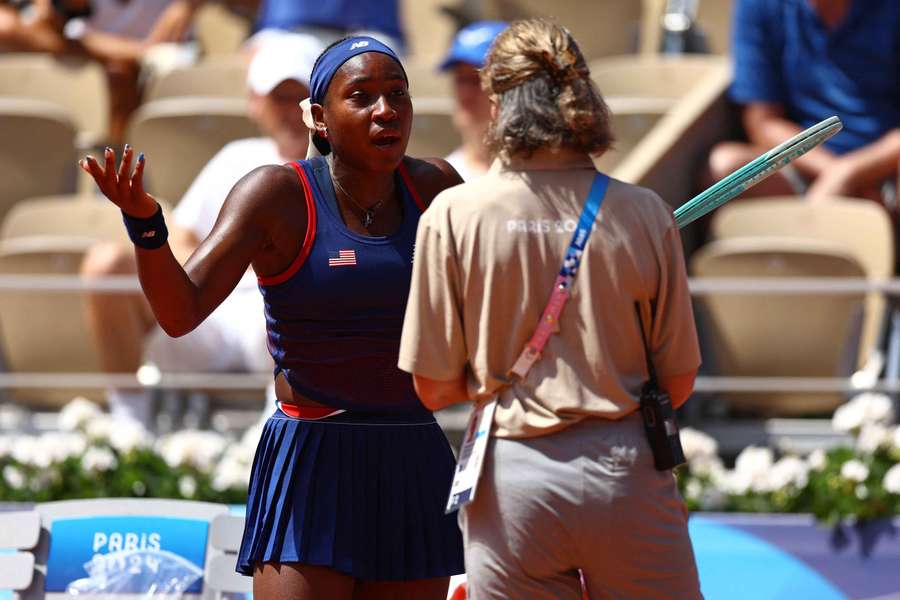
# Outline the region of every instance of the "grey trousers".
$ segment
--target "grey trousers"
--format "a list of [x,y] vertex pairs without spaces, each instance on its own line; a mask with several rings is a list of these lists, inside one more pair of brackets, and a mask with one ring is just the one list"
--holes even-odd
[[520,440],[491,439],[475,500],[460,511],[460,523],[464,536],[469,599],[474,600],[581,600],[580,570],[583,575],[590,599],[702,599],[695,561],[687,526],[687,512],[670,472],[656,472],[640,418],[635,414],[618,421],[590,419],[551,435]]

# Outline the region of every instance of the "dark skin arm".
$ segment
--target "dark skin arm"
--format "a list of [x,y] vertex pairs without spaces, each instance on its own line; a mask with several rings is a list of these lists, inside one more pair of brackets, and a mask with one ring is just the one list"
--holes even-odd
[[[308,217],[297,175],[290,167],[266,166],[254,170],[239,181],[229,193],[213,230],[182,267],[167,244],[157,249],[135,249],[141,286],[161,327],[171,336],[177,337],[192,331],[229,295],[250,264],[259,276],[277,275],[287,269],[299,251],[306,229]],[[146,219],[157,211],[156,201],[143,190],[142,181],[146,161],[139,161],[132,175],[131,170],[133,149],[128,148],[117,171],[114,153],[107,151],[103,165],[90,156],[79,163],[93,178],[106,197],[130,216]]]
[[[250,264],[259,276],[267,277],[279,274],[286,270],[298,254],[307,229],[308,218],[301,185],[294,170],[284,166],[266,166],[254,170],[239,181],[230,192],[212,231],[182,267],[168,244],[153,250],[135,248],[141,285],[157,320],[167,334],[177,337],[192,331],[229,295]],[[137,218],[151,217],[157,209],[156,201],[143,190],[142,180],[146,161],[139,161],[132,175],[133,148],[125,151],[118,171],[115,167],[115,157],[112,151],[106,152],[103,165],[90,156],[79,163],[93,178],[104,195],[126,213]],[[406,159],[406,165],[414,184],[425,202],[429,202],[441,191],[462,181],[450,165],[441,159]]]

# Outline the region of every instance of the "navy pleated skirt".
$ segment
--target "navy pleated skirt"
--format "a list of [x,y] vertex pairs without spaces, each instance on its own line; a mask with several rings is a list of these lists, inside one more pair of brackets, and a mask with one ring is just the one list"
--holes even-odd
[[237,572],[251,576],[257,562],[293,562],[328,567],[361,580],[409,580],[449,576],[464,572],[461,534],[454,514],[443,513],[453,473],[454,457],[444,434],[430,414],[396,415],[345,413],[317,421],[294,419],[277,410],[265,425],[254,460],[249,489],[244,536],[238,556]]

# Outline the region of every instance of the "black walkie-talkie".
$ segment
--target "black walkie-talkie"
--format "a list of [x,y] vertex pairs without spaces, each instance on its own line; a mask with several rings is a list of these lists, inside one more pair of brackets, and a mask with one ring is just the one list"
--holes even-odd
[[655,468],[660,471],[670,470],[686,462],[680,438],[675,412],[668,393],[659,386],[652,360],[648,342],[645,338],[639,303],[635,303],[649,375],[649,379],[642,387],[640,395],[640,409],[646,433],[653,456]]

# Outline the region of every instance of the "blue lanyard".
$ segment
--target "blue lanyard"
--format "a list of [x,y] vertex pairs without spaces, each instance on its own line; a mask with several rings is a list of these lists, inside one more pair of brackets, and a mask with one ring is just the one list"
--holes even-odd
[[558,324],[560,316],[569,296],[569,290],[574,282],[584,249],[589,238],[598,212],[605,197],[609,181],[608,175],[597,172],[584,207],[547,305],[534,333],[509,373],[523,379],[543,350],[551,335],[559,330]]
[[595,176],[587,199],[563,262],[559,276],[565,280],[559,285],[564,285],[566,290],[570,288],[576,275],[584,249],[592,231],[594,222],[605,197],[610,179],[608,175],[598,172]]

